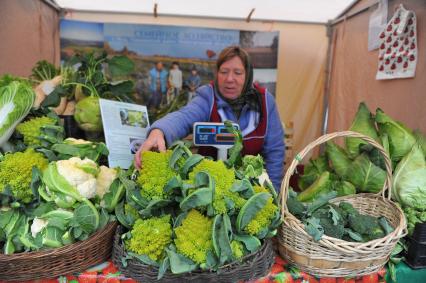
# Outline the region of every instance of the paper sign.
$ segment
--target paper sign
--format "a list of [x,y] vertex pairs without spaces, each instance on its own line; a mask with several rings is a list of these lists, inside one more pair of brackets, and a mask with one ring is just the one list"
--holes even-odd
[[105,139],[109,152],[108,160],[109,164],[109,167],[120,167],[126,169],[130,167],[134,159],[134,155],[146,138],[147,132],[150,126],[149,123],[148,114],[146,106],[102,99],[100,99],[100,105]]

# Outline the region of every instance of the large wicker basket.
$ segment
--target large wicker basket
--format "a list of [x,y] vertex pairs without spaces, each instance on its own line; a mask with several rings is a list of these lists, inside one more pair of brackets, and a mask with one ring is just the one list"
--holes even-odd
[[[345,131],[324,135],[308,145],[294,159],[286,173],[281,188],[281,196],[282,214],[284,221],[279,231],[279,251],[282,256],[305,272],[321,277],[343,277],[369,274],[378,271],[388,260],[392,250],[400,238],[406,235],[406,221],[402,210],[391,201],[392,170],[390,159],[382,146],[369,137],[355,132]],[[377,148],[383,155],[385,160],[387,175],[382,191],[377,194],[365,193],[335,198],[329,202],[336,203],[343,201],[349,202],[363,214],[386,217],[395,230],[383,238],[363,243],[346,241],[324,235],[317,243],[304,229],[304,224],[289,212],[286,203],[289,191],[289,180],[299,162],[303,159],[308,152],[316,146],[339,137],[351,137],[360,138]]]
[[58,248],[45,250],[36,252],[27,252],[8,255],[0,254],[0,280],[15,281],[23,281],[33,279],[48,278],[52,278],[77,272],[81,272],[92,266],[103,262],[110,258],[111,254],[113,236],[118,222],[111,222],[102,229],[91,235],[88,239]]
[[143,263],[135,259],[131,259],[127,261],[127,266],[123,267],[122,259],[127,255],[120,236],[123,232],[123,228],[119,226],[114,237],[114,244],[112,254],[112,260],[122,273],[129,277],[140,282],[146,283],[155,282],[161,283],[168,282],[183,283],[187,282],[196,283],[220,282],[223,283],[244,281],[262,277],[268,274],[274,261],[275,254],[273,250],[271,240],[269,239],[265,241],[261,248],[257,251],[244,257],[241,262],[235,262],[221,267],[217,272],[199,271],[195,271],[190,273],[178,274],[174,274],[169,271],[165,273],[163,279],[157,280],[158,268]]

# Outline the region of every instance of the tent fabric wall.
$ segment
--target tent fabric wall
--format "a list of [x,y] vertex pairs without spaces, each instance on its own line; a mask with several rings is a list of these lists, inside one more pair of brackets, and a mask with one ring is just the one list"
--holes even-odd
[[[379,81],[375,79],[378,60],[378,50],[367,51],[369,15],[376,9],[377,5],[370,8],[333,26],[332,65],[330,79],[328,132],[340,131],[348,129],[357,110],[358,105],[361,101],[365,101],[372,112],[378,107],[384,110],[388,115],[414,129],[419,129],[426,134],[426,99],[425,95],[426,83],[426,47],[426,2],[415,0],[402,0],[398,1],[389,1],[388,19],[390,19],[396,6],[403,2],[406,9],[415,11],[417,18],[418,59],[415,78]],[[363,6],[357,5],[344,15],[348,16],[358,8]],[[362,2],[373,2],[368,0]]]
[[30,76],[32,68],[37,61],[44,59],[57,65],[59,64],[60,49],[59,48],[59,12],[51,6],[40,0],[0,0],[0,37],[2,40],[0,46],[0,76],[6,73],[18,76]]
[[320,135],[323,116],[324,68],[326,60],[328,40],[325,25],[284,22],[262,21],[252,21],[248,23],[241,20],[207,19],[183,17],[160,16],[156,18],[152,16],[135,14],[98,12],[70,11],[65,14],[64,19],[101,22],[171,25],[231,29],[265,31],[280,31],[277,72],[276,99],[281,118],[284,123],[293,122],[294,126],[294,151],[298,151]]

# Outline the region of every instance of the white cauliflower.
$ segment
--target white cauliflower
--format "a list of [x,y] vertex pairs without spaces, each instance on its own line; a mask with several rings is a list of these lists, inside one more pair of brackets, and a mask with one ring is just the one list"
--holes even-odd
[[100,166],[100,171],[97,177],[97,179],[96,194],[101,198],[108,192],[110,187],[112,183],[117,177],[117,170],[113,168],[109,168],[105,166],[101,165],[103,166]]
[[92,142],[86,140],[80,139],[70,138],[68,138],[64,140],[64,143],[71,144],[91,144]]
[[57,169],[59,174],[63,176],[68,183],[77,189],[81,196],[88,199],[92,198],[96,196],[97,184],[96,178],[99,172],[99,168],[97,164],[93,161],[87,158],[83,160],[77,157],[73,157],[67,160],[61,160],[56,162]]
[[37,237],[35,236],[44,228],[48,225],[48,221],[40,218],[35,217],[32,223],[30,230],[33,237]]

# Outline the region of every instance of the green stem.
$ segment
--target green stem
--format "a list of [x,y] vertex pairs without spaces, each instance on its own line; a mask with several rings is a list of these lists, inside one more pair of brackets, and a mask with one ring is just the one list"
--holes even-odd
[[72,85],[79,86],[83,87],[89,90],[90,94],[90,96],[100,97],[99,96],[99,95],[97,91],[93,86],[89,86],[85,84],[73,82],[68,83],[62,84],[62,86]]

